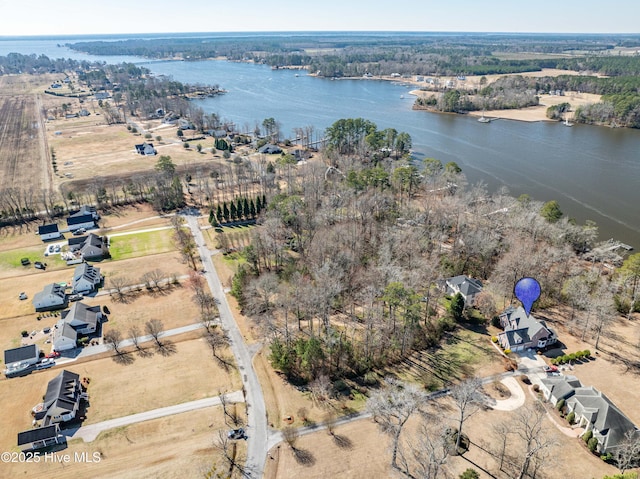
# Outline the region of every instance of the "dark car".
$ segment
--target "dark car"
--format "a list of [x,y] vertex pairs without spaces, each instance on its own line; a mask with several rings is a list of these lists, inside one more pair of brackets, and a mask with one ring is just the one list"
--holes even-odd
[[34,262],[34,267],[37,269],[45,270],[46,268],[46,263],[43,263],[39,261],[35,261],[37,262]]
[[246,439],[246,437],[245,432],[243,428],[239,428],[237,429],[229,430],[227,434],[229,439]]

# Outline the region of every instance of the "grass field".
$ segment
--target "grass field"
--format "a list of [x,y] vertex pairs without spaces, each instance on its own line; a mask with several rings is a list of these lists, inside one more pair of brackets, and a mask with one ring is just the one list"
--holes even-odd
[[110,252],[113,260],[120,260],[133,258],[168,252],[175,249],[172,237],[173,232],[170,228],[165,230],[151,231],[112,237],[110,239]]

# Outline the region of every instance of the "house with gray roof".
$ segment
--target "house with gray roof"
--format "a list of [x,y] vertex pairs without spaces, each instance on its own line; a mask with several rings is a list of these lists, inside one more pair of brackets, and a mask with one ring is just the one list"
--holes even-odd
[[34,450],[41,449],[52,446],[52,445],[64,443],[66,440],[65,436],[60,434],[60,429],[58,424],[54,424],[49,426],[32,429],[27,431],[19,432],[17,438],[17,446],[29,446],[23,450]]
[[148,143],[144,142],[141,144],[136,144],[135,147],[137,153],[141,155],[150,156],[156,155],[157,152],[152,143]]
[[69,251],[74,253],[82,259],[86,261],[98,261],[109,257],[109,252],[106,237],[102,237],[91,233],[86,236],[69,238],[68,243]]
[[521,351],[533,348],[542,348],[557,341],[557,337],[554,331],[546,325],[545,321],[536,319],[533,315],[527,315],[523,307],[516,308],[510,307],[499,315],[500,323],[504,331],[498,334],[499,344],[505,349],[513,351]]
[[96,227],[96,222],[100,218],[95,208],[84,204],[80,209],[69,216],[66,221],[67,223],[68,230],[73,232],[79,229],[88,229]]
[[77,332],[71,325],[63,320],[60,320],[54,325],[52,337],[52,350],[59,352],[66,351],[77,347]]
[[640,432],[633,422],[604,394],[592,386],[583,386],[575,376],[561,376],[542,379],[542,392],[549,401],[555,404],[561,399],[565,400],[567,411],[575,413],[575,423],[580,427],[585,428],[585,432],[590,430],[598,441],[598,453],[605,454],[614,451],[625,439],[627,434],[635,435],[640,438]]
[[70,309],[62,311],[61,316],[61,320],[72,327],[76,332],[84,335],[96,332],[98,325],[104,318],[104,316],[99,305],[95,306],[89,306],[81,302],[74,302]]
[[42,291],[35,294],[32,300],[32,304],[34,305],[36,312],[61,309],[67,306],[67,299],[65,291],[65,288],[57,283],[52,283],[45,286]]
[[43,403],[39,404],[33,408],[34,418],[37,420],[43,420],[44,426],[69,421],[75,418],[80,406],[80,401],[88,397],[83,393],[79,375],[67,370],[63,370],[60,374],[50,381],[48,384]]
[[482,282],[476,279],[463,275],[459,275],[445,280],[445,290],[450,296],[454,296],[458,293],[460,293],[465,301],[465,306],[472,306],[474,302],[476,295],[482,291]]
[[259,148],[257,152],[264,154],[278,154],[282,153],[282,149],[279,146],[271,144],[266,144]]
[[72,281],[72,292],[75,294],[92,292],[97,290],[100,283],[102,282],[103,278],[100,272],[100,269],[86,263],[82,263],[75,268]]

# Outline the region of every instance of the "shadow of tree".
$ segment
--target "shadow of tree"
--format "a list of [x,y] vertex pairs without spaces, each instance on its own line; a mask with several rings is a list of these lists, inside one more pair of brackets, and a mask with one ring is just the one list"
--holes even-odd
[[152,349],[150,348],[144,348],[140,347],[142,348],[137,349],[137,353],[139,357],[144,358],[148,357],[153,356],[154,353]]
[[353,449],[353,441],[346,436],[341,435],[337,434],[333,434],[332,436],[334,441],[337,446],[343,449]]
[[123,365],[128,365],[132,364],[135,360],[134,354],[130,353],[125,353],[121,352],[113,356],[113,360],[117,363]]
[[167,341],[161,343],[157,345],[156,349],[159,354],[166,357],[176,353],[177,350],[175,344],[171,342]]
[[314,465],[316,461],[315,458],[311,452],[303,449],[297,448],[293,450],[294,457],[299,464],[310,467]]

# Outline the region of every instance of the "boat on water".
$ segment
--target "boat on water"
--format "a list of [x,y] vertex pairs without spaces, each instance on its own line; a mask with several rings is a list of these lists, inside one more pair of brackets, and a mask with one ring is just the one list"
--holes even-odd
[[573,126],[573,123],[569,122],[568,118],[565,118],[564,122],[563,123],[564,126],[571,127]]
[[490,123],[491,121],[492,120],[488,118],[483,115],[478,120],[478,122],[483,123]]

